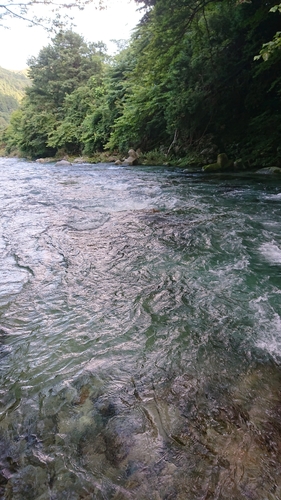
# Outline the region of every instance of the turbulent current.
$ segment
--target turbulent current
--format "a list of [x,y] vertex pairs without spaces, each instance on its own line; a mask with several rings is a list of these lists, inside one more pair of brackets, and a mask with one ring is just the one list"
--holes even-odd
[[164,167],[115,167],[103,164],[66,167],[1,158],[0,163],[0,314],[0,498],[7,500],[281,500],[281,183],[266,176],[225,176],[197,173]]

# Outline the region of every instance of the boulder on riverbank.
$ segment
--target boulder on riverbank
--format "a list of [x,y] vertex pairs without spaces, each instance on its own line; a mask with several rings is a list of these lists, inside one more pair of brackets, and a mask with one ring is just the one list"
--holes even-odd
[[138,156],[138,155],[134,149],[130,149],[128,152],[129,157],[125,159],[123,163],[126,165],[132,166],[137,164]]
[[39,158],[34,161],[37,163],[42,164],[49,163],[55,160],[52,159],[54,158],[47,157],[49,158]]
[[68,161],[66,160],[61,160],[57,162],[56,162],[55,166],[70,166],[73,164]]
[[85,163],[88,162],[89,158],[88,160],[88,157],[78,157],[74,159],[73,162],[75,164]]
[[119,160],[115,161],[115,165],[119,165],[130,166],[137,165],[139,156],[138,157],[138,153],[133,149],[131,149],[128,151],[128,155],[130,155],[124,160],[123,161]]
[[216,163],[206,165],[201,168],[205,172],[223,171],[231,169],[234,165],[233,161],[228,159],[227,155],[224,153],[220,153],[222,154],[218,154]]
[[106,157],[104,161],[104,163],[115,163],[118,159],[118,157],[114,155],[113,155]]

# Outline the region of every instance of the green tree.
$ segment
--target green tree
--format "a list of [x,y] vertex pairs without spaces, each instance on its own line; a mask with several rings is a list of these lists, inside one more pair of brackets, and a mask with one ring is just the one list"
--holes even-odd
[[[281,31],[277,31],[274,36],[270,41],[263,44],[259,54],[254,57],[254,60],[258,60],[261,58],[265,61],[267,61],[272,54],[274,54],[277,49],[281,50]],[[269,12],[275,13],[277,12],[281,13],[281,3],[276,5],[275,5],[271,8]]]
[[25,72],[19,72],[11,71],[1,68],[0,69],[0,130],[4,128],[8,125],[11,114],[14,111],[18,108],[23,97],[24,96],[26,87],[30,84],[30,80],[26,76]]
[[86,117],[93,112],[97,105],[97,102],[103,92],[103,88],[100,80],[99,83],[97,77],[92,76],[84,86],[81,86],[76,89],[70,94],[65,96],[63,107],[63,120],[59,121],[48,137],[48,146],[62,149],[66,152],[71,153],[82,153],[83,147],[84,149],[82,136],[84,131],[83,124]]
[[[272,158],[276,159],[277,143],[280,131],[280,100],[279,96],[280,54],[276,55],[269,65],[258,71],[253,59],[261,44],[276,33],[276,21],[268,11],[275,1],[265,3],[260,0],[250,2],[178,0],[159,0],[146,3],[147,11],[141,24],[135,34],[133,42],[136,58],[125,96],[122,115],[115,121],[109,144],[122,146],[127,141],[146,150],[164,145],[166,150],[180,156],[198,154],[207,147],[215,153],[216,149],[226,150],[234,155],[242,155],[260,162],[272,162]],[[264,133],[266,127],[269,133]]]
[[108,143],[111,134],[115,127],[116,121],[123,116],[125,100],[128,92],[130,92],[132,73],[135,62],[135,56],[134,51],[130,46],[121,50],[121,52],[110,61],[105,70],[103,81],[102,89],[96,97],[94,101],[94,105],[91,112],[86,116],[82,126],[83,130],[82,138],[84,146],[84,150],[87,155],[97,150],[102,150],[105,148],[115,149],[116,148],[121,150],[128,149],[128,143],[122,144],[112,142]]
[[100,44],[87,44],[81,36],[69,30],[65,32],[59,32],[48,46],[40,50],[38,57],[29,58],[29,77],[32,81],[33,85],[27,92],[29,99],[39,105],[47,107],[59,115],[62,110],[63,103],[65,96],[70,94],[83,83],[84,83],[94,74],[100,72],[104,53],[105,47]]
[[135,0],[144,6],[144,17],[136,29],[129,45],[110,61],[105,58],[102,47],[90,46],[72,32],[60,33],[49,46],[42,50],[37,59],[32,59],[30,73],[33,83],[27,94],[20,112],[14,117],[6,134],[6,139],[12,148],[17,145],[23,153],[34,156],[45,155],[58,151],[91,153],[106,148],[126,151],[129,147],[140,148],[144,151],[160,149],[178,158],[205,159],[220,150],[236,157],[242,157],[253,164],[275,164],[279,162],[281,122],[280,118],[281,52],[276,49],[265,62],[256,63],[253,56],[278,32],[279,12],[269,12],[277,0],[254,0],[245,2],[234,0],[173,0]]
[[[71,31],[57,33],[51,44],[41,50],[37,58],[32,58],[29,62],[30,67],[29,76],[32,81],[32,86],[27,89],[21,110],[21,124],[22,136],[18,147],[22,153],[32,156],[41,156],[53,154],[56,150],[54,143],[54,133],[63,121],[68,112],[66,99],[77,89],[85,84],[93,74],[101,74],[104,56],[104,45],[87,44],[81,36]],[[49,138],[52,138],[51,143],[49,145]]]

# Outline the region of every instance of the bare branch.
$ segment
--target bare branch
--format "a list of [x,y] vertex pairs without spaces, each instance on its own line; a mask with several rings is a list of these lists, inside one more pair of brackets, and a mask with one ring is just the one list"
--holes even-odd
[[[10,18],[14,18],[22,20],[29,23],[30,26],[40,26],[49,31],[53,30],[55,26],[60,26],[61,28],[66,21],[73,20],[68,16],[64,16],[64,23],[60,14],[62,9],[71,9],[75,8],[81,10],[83,10],[85,6],[93,2],[96,2],[96,8],[101,10],[105,8],[104,5],[103,0],[78,0],[74,1],[50,0],[24,0],[17,2],[12,0],[8,0],[0,4],[0,26],[5,27],[3,23],[7,24],[7,20]],[[47,9],[51,7],[51,12],[56,14],[56,20],[46,17],[37,17],[34,13],[34,8],[43,6]],[[55,24],[51,28],[52,24]]]
[[7,7],[8,6],[1,6],[0,4],[0,8],[4,8],[11,17],[16,17],[32,24],[33,25],[45,27],[44,25],[39,22],[35,22],[37,21],[34,19],[29,19],[19,14],[14,12]]

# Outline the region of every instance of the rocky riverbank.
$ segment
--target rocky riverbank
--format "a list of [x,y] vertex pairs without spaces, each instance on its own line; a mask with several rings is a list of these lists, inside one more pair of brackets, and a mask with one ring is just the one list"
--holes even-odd
[[[146,153],[131,148],[125,156],[115,152],[104,152],[98,153],[92,156],[72,156],[68,155],[52,157],[39,158],[34,161],[39,164],[54,163],[58,166],[67,166],[73,164],[79,164],[88,163],[92,164],[105,163],[111,163],[120,166],[166,166],[186,168],[197,170],[201,170],[206,173],[218,173],[253,172],[261,175],[274,176],[281,176],[281,168],[277,166],[258,166],[249,164],[249,162],[244,162],[241,158],[235,160],[229,159],[225,153],[218,154],[215,162],[204,165],[198,158],[196,162],[190,164],[188,159],[177,159],[161,152],[154,151]],[[0,156],[6,156],[4,150],[0,151]],[[12,157],[18,157],[15,153]]]

